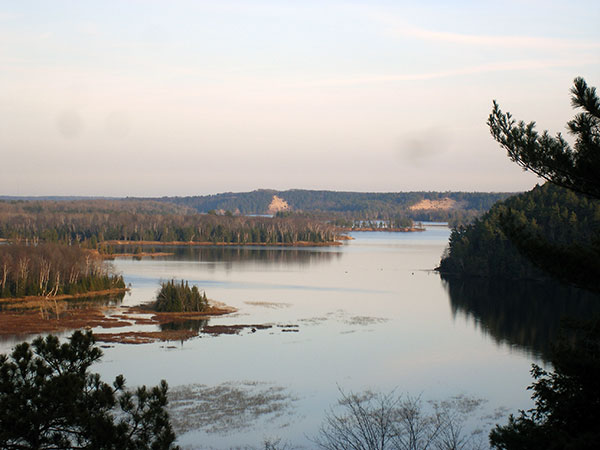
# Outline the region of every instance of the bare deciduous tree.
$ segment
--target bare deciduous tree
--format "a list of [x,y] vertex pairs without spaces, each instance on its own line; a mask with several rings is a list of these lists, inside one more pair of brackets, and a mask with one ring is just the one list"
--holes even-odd
[[393,392],[385,394],[368,391],[358,394],[342,392],[337,408],[331,408],[318,434],[313,440],[321,449],[329,450],[462,450],[483,448],[484,444],[480,439],[477,431],[470,433],[466,431],[465,423],[482,404],[484,400],[463,396],[456,396],[444,401],[423,402],[420,397],[415,397],[398,395]]

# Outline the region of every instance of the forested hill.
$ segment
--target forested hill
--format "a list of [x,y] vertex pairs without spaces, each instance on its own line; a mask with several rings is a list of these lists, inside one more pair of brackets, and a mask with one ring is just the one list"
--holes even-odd
[[464,276],[498,277],[512,279],[530,279],[545,278],[549,272],[554,277],[561,278],[561,274],[583,286],[596,288],[600,283],[600,201],[576,194],[572,191],[547,183],[529,192],[514,196],[493,206],[488,212],[468,226],[453,230],[447,253],[440,263],[440,272]]
[[373,218],[379,215],[408,214],[415,220],[435,219],[438,215],[441,220],[448,217],[448,211],[473,211],[482,212],[488,210],[496,201],[506,199],[510,193],[429,192],[368,193],[307,190],[294,189],[285,191],[263,190],[241,193],[226,193],[204,196],[178,197],[165,197],[155,200],[182,205],[193,208],[200,212],[215,210],[229,211],[242,214],[267,214],[275,196],[282,200],[291,211],[312,211],[342,213],[349,213],[354,215]]

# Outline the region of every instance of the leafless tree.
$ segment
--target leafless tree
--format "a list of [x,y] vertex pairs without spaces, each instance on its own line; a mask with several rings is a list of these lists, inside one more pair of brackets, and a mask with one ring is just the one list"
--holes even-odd
[[386,394],[368,391],[358,394],[353,393],[347,394],[341,391],[341,398],[336,408],[330,410],[314,441],[322,449],[331,450],[462,450],[483,448],[483,443],[478,438],[478,432],[467,433],[465,424],[475,410],[481,406],[482,400],[464,396],[457,396],[445,401],[424,403],[420,397],[415,397],[398,395],[393,392]]

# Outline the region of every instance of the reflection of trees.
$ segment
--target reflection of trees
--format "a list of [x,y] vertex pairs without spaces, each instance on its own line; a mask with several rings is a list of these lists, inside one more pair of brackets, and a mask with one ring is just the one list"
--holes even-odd
[[[208,262],[231,263],[285,264],[306,265],[317,263],[329,262],[334,258],[341,258],[342,252],[323,248],[324,249],[285,247],[279,247],[271,248],[255,246],[202,246],[198,247],[190,246],[142,246],[142,250],[149,253],[162,252],[175,253],[164,257],[168,259]],[[115,251],[126,253],[134,253],[137,246],[118,246]]]
[[209,320],[184,320],[186,321],[167,322],[169,323],[160,324],[161,331],[174,330],[189,330],[199,332],[208,324]]
[[485,333],[489,333],[496,342],[513,345],[548,360],[550,356],[550,347],[557,337],[561,319],[567,317],[588,318],[600,312],[600,297],[589,292],[552,282],[541,283],[492,280],[486,279],[460,279],[443,277],[445,287],[449,294],[451,309],[454,317],[461,316],[472,320]]
[[125,295],[125,291],[113,294],[99,296],[81,297],[54,301],[50,299],[39,300],[35,299],[31,302],[24,301],[19,299],[14,301],[4,300],[0,305],[0,312],[4,311],[23,312],[40,309],[40,307],[54,310],[57,304],[61,312],[72,309],[79,309],[98,308],[107,306],[111,307],[120,305]]
[[[101,296],[83,297],[53,301],[48,299],[42,300],[35,299],[31,302],[20,300],[14,302],[4,301],[0,304],[0,321],[11,326],[11,331],[0,334],[0,348],[5,348],[9,345],[13,345],[34,335],[28,326],[36,327],[37,322],[54,322],[62,319],[71,320],[70,324],[77,323],[71,328],[78,328],[85,325],[87,310],[100,310],[106,307],[115,307],[121,305],[125,292],[119,293]],[[22,315],[27,318],[28,325],[18,321],[16,326],[10,315]]]
[[120,292],[118,293],[102,296],[89,297],[85,297],[67,300],[66,303],[68,308],[86,308],[91,307],[114,306],[119,306],[122,302],[126,292]]

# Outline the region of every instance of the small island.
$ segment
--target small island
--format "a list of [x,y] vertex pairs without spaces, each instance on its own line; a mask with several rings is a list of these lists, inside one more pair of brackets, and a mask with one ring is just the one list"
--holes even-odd
[[152,309],[157,312],[205,312],[209,307],[208,300],[204,291],[201,295],[197,286],[193,285],[190,289],[188,281],[177,282],[174,280],[161,283],[161,288]]
[[146,314],[151,313],[152,317],[136,318],[128,314],[120,316],[124,319],[132,320],[135,324],[144,325],[156,325],[160,327],[160,331],[130,331],[118,333],[96,333],[95,335],[98,341],[108,343],[141,344],[163,341],[184,341],[196,337],[201,333],[214,335],[225,334],[236,334],[244,328],[268,327],[260,325],[224,325],[208,326],[208,320],[212,317],[229,314],[238,310],[213,301],[209,301],[205,292],[201,293],[197,286],[193,285],[190,288],[189,282],[185,280],[177,281],[172,279],[161,284],[155,301],[140,306],[128,308],[129,313],[138,314]]

